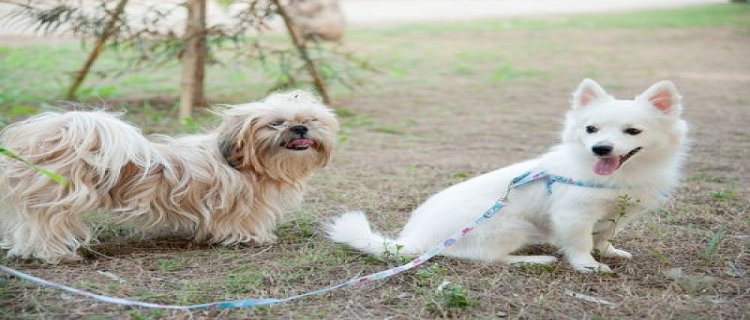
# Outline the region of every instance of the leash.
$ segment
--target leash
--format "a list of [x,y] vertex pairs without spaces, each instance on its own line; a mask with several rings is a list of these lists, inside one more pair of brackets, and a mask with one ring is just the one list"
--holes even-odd
[[556,182],[575,186],[595,188],[618,189],[614,186],[581,181],[548,173],[544,171],[528,171],[514,178],[508,186],[505,194],[499,199],[479,217],[430,250],[405,264],[382,271],[354,278],[341,283],[295,295],[283,298],[250,298],[238,300],[228,300],[203,304],[185,305],[172,305],[152,303],[98,294],[39,278],[0,264],[0,270],[15,277],[89,298],[112,304],[149,308],[185,310],[228,309],[254,307],[282,303],[343,288],[367,283],[387,278],[418,266],[432,258],[464,237],[474,229],[488,220],[504,207],[507,197],[511,190],[516,189],[537,181],[543,180],[546,184],[546,190],[550,195],[552,185]]

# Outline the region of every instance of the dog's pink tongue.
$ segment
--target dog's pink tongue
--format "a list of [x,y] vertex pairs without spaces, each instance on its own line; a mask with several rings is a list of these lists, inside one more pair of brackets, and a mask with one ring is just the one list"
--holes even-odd
[[290,147],[305,146],[312,146],[314,143],[315,142],[311,139],[295,139],[297,140],[290,141],[286,146],[292,148]]
[[594,167],[594,172],[599,175],[609,175],[618,169],[620,162],[620,157],[607,157],[605,158],[600,158],[596,163]]

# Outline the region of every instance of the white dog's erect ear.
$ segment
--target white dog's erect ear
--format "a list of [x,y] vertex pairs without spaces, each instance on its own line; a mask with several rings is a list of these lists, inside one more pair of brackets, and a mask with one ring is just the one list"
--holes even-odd
[[572,108],[578,108],[586,106],[597,100],[604,98],[611,98],[606,92],[598,83],[591,79],[586,78],[581,82],[576,90],[573,95],[573,101]]
[[675,85],[670,81],[664,81],[655,83],[635,99],[641,99],[646,101],[664,113],[671,115],[679,115],[682,110],[681,99],[682,99]]

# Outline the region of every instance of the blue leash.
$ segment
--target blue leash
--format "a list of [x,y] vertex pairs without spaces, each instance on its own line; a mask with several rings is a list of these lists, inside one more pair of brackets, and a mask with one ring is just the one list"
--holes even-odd
[[187,305],[169,305],[152,303],[98,294],[42,279],[0,264],[0,271],[7,273],[21,279],[27,280],[41,285],[56,288],[74,294],[113,304],[151,308],[181,310],[227,309],[253,307],[276,304],[294,300],[308,296],[320,294],[338,289],[365,283],[386,278],[413,268],[432,258],[464,237],[474,229],[488,220],[504,207],[504,202],[510,191],[540,180],[545,181],[547,193],[551,195],[551,188],[554,182],[583,187],[596,188],[617,189],[617,187],[607,185],[575,180],[543,171],[528,171],[513,179],[508,188],[503,198],[499,199],[478,218],[455,233],[450,237],[425,253],[405,264],[382,271],[359,277],[334,285],[283,298],[250,298],[238,300],[228,300],[203,304]]

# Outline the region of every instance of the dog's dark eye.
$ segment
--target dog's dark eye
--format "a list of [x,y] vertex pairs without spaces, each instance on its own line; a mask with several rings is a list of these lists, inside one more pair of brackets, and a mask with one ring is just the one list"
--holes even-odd
[[269,124],[271,126],[280,126],[284,124],[285,122],[286,121],[282,119],[278,119],[274,121]]
[[598,132],[599,129],[597,127],[593,126],[587,126],[586,128],[586,132],[590,134]]
[[637,135],[641,133],[642,131],[642,130],[634,128],[628,128],[623,131],[623,132],[629,135]]

